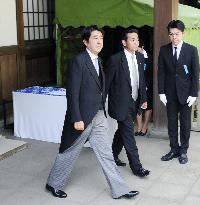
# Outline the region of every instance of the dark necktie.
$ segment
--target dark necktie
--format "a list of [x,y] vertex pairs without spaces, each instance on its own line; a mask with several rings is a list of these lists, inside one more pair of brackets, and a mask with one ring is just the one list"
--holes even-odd
[[174,51],[173,60],[175,66],[177,63],[177,47],[174,47]]

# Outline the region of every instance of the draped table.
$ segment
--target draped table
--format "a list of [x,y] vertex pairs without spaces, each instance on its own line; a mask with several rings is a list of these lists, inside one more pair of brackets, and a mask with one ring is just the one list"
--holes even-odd
[[34,86],[19,90],[13,92],[14,122],[14,136],[24,138],[28,138],[50,142],[60,143],[60,139],[62,132],[64,121],[65,115],[67,108],[66,90],[64,88],[46,87]]

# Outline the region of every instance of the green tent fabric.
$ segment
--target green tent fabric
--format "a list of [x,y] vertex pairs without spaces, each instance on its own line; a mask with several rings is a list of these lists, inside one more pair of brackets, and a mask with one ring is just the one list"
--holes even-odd
[[184,41],[193,45],[197,47],[199,56],[199,60],[200,58],[200,29],[186,29],[184,36]]
[[[127,27],[131,25],[138,27],[140,27],[144,25],[153,26],[153,16],[154,0],[56,0],[56,13],[57,21],[64,27],[69,26],[78,27],[84,25],[84,26],[98,24],[96,25],[102,26],[106,25],[112,27],[120,26]],[[200,10],[195,8],[180,4],[179,3],[178,14],[179,18],[185,22],[187,28],[200,28]]]
[[200,9],[195,8],[188,6],[180,4],[179,3],[178,14],[178,18],[183,21],[186,26],[186,29],[184,37],[184,41],[196,46],[198,50],[199,56],[200,59]]
[[179,4],[178,9],[178,18],[183,21],[187,29],[200,29],[200,9],[195,8],[185,5]]
[[154,1],[146,1],[128,0],[56,0],[56,16],[60,24],[64,27],[69,26],[78,27],[82,25],[86,26],[95,24],[101,27],[106,25],[111,27],[115,27],[119,25],[126,27],[133,25],[139,27],[145,24],[148,25],[153,26],[152,4],[148,4]]
[[[106,26],[114,27],[119,26],[127,27],[131,25],[138,27],[140,27],[144,25],[153,26],[153,16],[154,0],[56,0],[56,15],[55,22],[63,27],[71,26],[75,27],[91,25],[95,24],[101,27]],[[197,46],[200,55],[200,9],[198,9],[184,5],[179,4],[178,11],[178,18],[184,22],[186,26],[186,35],[185,33],[184,41]],[[59,30],[58,28],[57,35],[57,73],[57,81],[58,85],[62,85],[61,78],[60,44]]]

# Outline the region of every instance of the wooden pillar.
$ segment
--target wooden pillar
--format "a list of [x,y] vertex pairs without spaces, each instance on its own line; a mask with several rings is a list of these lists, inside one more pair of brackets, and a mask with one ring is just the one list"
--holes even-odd
[[162,103],[160,102],[158,94],[157,81],[157,68],[158,56],[160,48],[160,46],[168,43],[169,41],[168,33],[166,28],[169,22],[174,19],[177,19],[178,13],[178,0],[154,0],[154,55],[153,53],[154,61],[154,80],[153,89],[154,93],[153,100],[154,101],[153,108],[153,133],[160,136],[161,134],[166,135],[167,127],[166,109]]
[[24,45],[24,28],[23,13],[23,1],[21,0],[16,0],[16,12],[17,28],[17,34],[18,46],[23,47]]
[[24,88],[25,86],[26,70],[26,66],[25,57],[22,53],[25,47],[24,34],[24,27],[23,10],[23,0],[15,0],[16,2],[16,15],[17,27],[17,31],[18,49],[17,55],[18,69],[18,88]]

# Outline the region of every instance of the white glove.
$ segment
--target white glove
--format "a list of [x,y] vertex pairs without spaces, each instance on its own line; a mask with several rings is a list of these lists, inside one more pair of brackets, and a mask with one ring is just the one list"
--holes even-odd
[[166,95],[164,94],[159,94],[160,100],[166,107],[167,102]]
[[197,97],[195,97],[189,96],[187,100],[187,102],[189,107],[193,105],[193,104],[196,100]]

